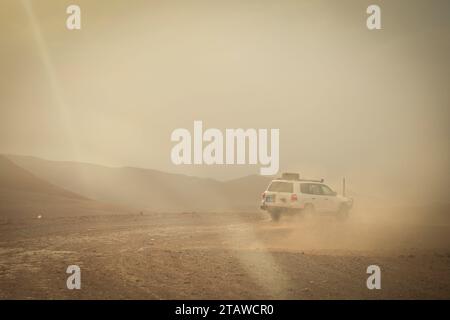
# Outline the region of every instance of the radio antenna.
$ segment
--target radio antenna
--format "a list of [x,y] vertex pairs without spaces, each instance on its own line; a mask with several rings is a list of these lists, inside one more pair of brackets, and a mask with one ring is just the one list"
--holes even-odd
[[343,179],[343,185],[342,183],[343,193],[342,191],[344,198],[346,195],[346,181],[344,176]]

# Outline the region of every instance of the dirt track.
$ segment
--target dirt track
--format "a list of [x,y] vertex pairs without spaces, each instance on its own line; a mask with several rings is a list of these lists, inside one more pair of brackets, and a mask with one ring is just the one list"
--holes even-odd
[[[450,226],[436,226],[375,225],[351,220],[344,223],[325,217],[302,220],[291,218],[275,225],[264,213],[210,213],[148,214],[142,215],[103,216],[26,220],[0,225],[0,299],[7,299],[133,299],[333,299],[337,298],[352,299],[392,298],[397,299],[433,298],[450,299]],[[66,267],[72,264],[80,265],[82,274],[82,290],[66,290]],[[366,267],[372,264],[380,265],[382,272],[382,290],[367,290],[366,285]]]

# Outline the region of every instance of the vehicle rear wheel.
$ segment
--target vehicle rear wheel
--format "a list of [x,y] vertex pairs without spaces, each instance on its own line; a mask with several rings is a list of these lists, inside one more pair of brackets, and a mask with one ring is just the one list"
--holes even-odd
[[270,213],[272,221],[278,222],[280,219],[281,215],[281,211],[279,210],[271,210]]
[[303,215],[306,216],[310,216],[314,215],[315,210],[314,209],[313,205],[311,204],[306,204],[303,210],[302,211]]

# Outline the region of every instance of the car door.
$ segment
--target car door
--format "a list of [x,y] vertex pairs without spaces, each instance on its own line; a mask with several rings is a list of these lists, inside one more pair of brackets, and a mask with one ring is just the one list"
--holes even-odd
[[311,198],[316,212],[318,213],[322,213],[327,211],[327,205],[326,207],[325,197],[323,196],[323,192],[320,184],[318,184],[312,183],[311,185],[310,183]]
[[317,211],[317,207],[321,205],[319,204],[320,200],[314,192],[315,191],[317,192],[315,186],[314,188],[312,183],[301,183],[300,185],[301,201],[303,205],[313,204],[312,205]]
[[338,203],[337,199],[336,194],[333,190],[326,185],[321,184],[323,185],[320,185],[322,190],[322,198],[324,211],[329,212],[334,212],[338,210]]

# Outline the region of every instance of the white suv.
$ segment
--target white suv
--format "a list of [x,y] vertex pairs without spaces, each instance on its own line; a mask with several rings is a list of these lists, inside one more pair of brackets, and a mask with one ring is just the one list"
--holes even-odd
[[347,218],[349,211],[353,205],[353,200],[343,196],[339,196],[333,190],[323,183],[323,179],[319,181],[317,180],[307,180],[299,179],[298,174],[283,174],[282,178],[276,179],[271,182],[266,190],[262,195],[261,209],[266,210],[270,213],[273,220],[278,221],[282,213],[289,213],[334,214],[339,218],[343,219]]

